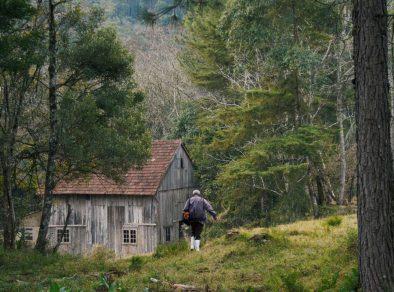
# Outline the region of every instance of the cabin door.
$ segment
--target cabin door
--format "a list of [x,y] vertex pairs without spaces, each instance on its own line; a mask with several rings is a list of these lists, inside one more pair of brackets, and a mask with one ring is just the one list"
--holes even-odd
[[107,217],[108,239],[108,247],[116,252],[116,255],[120,256],[122,248],[122,229],[125,222],[125,206],[107,206]]

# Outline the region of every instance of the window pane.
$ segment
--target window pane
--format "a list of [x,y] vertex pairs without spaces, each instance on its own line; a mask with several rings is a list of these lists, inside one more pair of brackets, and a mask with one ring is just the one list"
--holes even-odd
[[57,242],[59,242],[61,238],[62,230],[61,229],[57,229]]
[[33,229],[31,228],[25,228],[24,231],[24,239],[29,241],[33,240]]
[[135,229],[131,229],[130,232],[130,236],[131,234],[130,239],[130,243],[137,243],[137,236],[136,231]]
[[[69,229],[66,229],[61,242],[65,243],[69,243],[70,241],[70,234]],[[62,231],[62,229],[57,229],[57,241],[59,242],[61,237]]]
[[68,243],[70,242],[70,236],[69,229],[66,229],[63,239],[63,242]]
[[130,237],[129,230],[123,230],[123,243],[129,243],[130,241]]

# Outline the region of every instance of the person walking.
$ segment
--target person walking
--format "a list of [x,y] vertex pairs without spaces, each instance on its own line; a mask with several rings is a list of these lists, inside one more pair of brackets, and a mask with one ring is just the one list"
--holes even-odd
[[200,246],[201,234],[205,223],[207,219],[206,216],[206,210],[212,216],[215,221],[217,220],[216,213],[209,202],[201,196],[200,190],[193,190],[193,196],[186,201],[183,211],[185,212],[189,212],[189,221],[192,229],[191,242],[191,250],[200,251]]

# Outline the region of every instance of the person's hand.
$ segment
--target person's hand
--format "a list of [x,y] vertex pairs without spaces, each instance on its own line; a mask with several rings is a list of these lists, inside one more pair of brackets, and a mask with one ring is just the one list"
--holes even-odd
[[216,220],[217,222],[217,216],[212,216],[215,222]]

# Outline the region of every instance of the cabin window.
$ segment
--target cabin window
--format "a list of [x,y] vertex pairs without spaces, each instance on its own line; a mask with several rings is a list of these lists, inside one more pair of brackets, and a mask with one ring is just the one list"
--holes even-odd
[[165,241],[167,242],[171,241],[171,227],[164,227],[165,235]]
[[24,239],[27,241],[32,241],[33,239],[33,228],[24,228]]
[[123,243],[128,244],[136,244],[137,242],[137,230],[135,229],[123,229]]
[[184,168],[184,162],[182,157],[180,158],[179,159],[179,168],[182,169]]
[[[70,243],[70,230],[68,229],[66,229],[62,239],[61,242],[64,243]],[[57,229],[57,242],[60,242],[61,237],[63,229]]]

